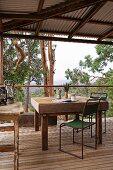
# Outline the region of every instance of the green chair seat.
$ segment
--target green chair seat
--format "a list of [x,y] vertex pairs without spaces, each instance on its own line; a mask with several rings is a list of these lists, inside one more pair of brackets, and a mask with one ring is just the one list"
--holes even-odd
[[[71,127],[77,129],[87,128],[88,127],[94,124],[94,122],[83,121],[82,123],[82,120],[72,120],[74,121],[66,122],[65,124],[66,126]],[[82,126],[82,124],[83,124],[83,125]]]

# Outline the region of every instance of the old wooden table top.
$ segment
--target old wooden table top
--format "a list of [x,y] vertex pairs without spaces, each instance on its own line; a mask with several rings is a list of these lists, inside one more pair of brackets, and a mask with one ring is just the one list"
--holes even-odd
[[16,103],[9,104],[2,106],[0,106],[0,118],[1,120],[3,116],[4,118],[4,116],[8,118],[8,119],[12,119],[12,120],[16,118],[14,117],[19,117],[20,113],[24,111],[23,106],[22,108],[22,103],[20,102],[14,102]]
[[[87,97],[77,96],[75,101],[71,102],[62,102],[63,99],[59,100],[53,97],[32,97],[31,99],[31,103],[35,109],[38,113],[42,114],[47,113],[45,114],[58,113],[60,112],[65,113],[70,113],[75,112],[73,113],[77,112],[75,113],[79,112],[78,113],[82,112],[83,108],[85,103],[88,98]],[[99,109],[102,110],[108,110],[109,105],[108,102],[109,101],[105,101],[101,100]]]

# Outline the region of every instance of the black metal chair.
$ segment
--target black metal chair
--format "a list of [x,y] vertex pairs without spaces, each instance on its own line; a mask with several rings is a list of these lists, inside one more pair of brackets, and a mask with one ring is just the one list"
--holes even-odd
[[[83,113],[81,113],[78,120],[77,119],[67,122],[60,124],[60,129],[59,146],[59,150],[63,152],[67,153],[73,156],[78,157],[82,159],[83,159],[83,147],[84,145],[89,147],[93,147],[93,148],[97,149],[97,120],[96,122],[97,115],[96,117],[98,110],[98,108],[100,101],[99,99],[88,99],[85,104],[83,111]],[[72,153],[64,150],[63,148],[62,150],[61,140],[62,142],[61,136],[62,138],[61,132],[61,128],[65,126],[70,127],[73,129],[73,144],[76,143],[74,139],[74,132],[77,132],[77,130],[80,130],[81,134],[81,139],[82,141],[81,140],[82,147],[81,156]],[[84,144],[84,139],[83,141],[84,137],[84,129],[86,129],[94,125],[95,125],[95,146],[88,145]],[[94,122],[89,121],[89,119],[85,119],[89,117],[89,115],[95,115],[95,120]]]
[[[93,92],[90,94],[90,98],[98,99],[99,98],[101,100],[107,100],[107,93],[103,92],[99,92],[95,93],[97,92]],[[104,116],[104,133],[106,133],[106,111],[104,110],[103,109],[102,113]],[[92,120],[92,117],[91,118]]]

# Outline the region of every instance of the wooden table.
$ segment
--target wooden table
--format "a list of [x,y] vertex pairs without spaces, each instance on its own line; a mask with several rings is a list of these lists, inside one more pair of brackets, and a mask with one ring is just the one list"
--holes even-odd
[[[14,122],[14,126],[2,126],[0,127],[0,131],[10,131],[14,130],[14,144],[12,148],[12,149],[14,152],[14,170],[18,170],[19,168],[19,122],[18,124],[19,120],[19,117],[20,113],[24,111],[22,105],[22,103],[18,102],[12,104],[8,104],[4,106],[0,106],[0,120],[7,121],[12,121]],[[0,148],[0,151],[3,152],[8,151],[8,147],[4,145],[4,149],[2,145]]]
[[[35,118],[34,116],[35,124],[35,130],[38,131],[39,129],[39,115],[41,118],[41,125],[42,143],[42,150],[48,150],[48,116],[64,115],[73,114],[78,114],[82,112],[85,103],[88,98],[84,97],[78,97],[76,101],[74,102],[68,102],[68,103],[53,101],[56,99],[52,97],[32,97],[31,99],[31,103],[35,110]],[[101,144],[102,142],[102,110],[107,110],[108,108],[108,102],[106,101],[102,101],[100,102],[99,111],[97,117],[97,129],[98,143]]]

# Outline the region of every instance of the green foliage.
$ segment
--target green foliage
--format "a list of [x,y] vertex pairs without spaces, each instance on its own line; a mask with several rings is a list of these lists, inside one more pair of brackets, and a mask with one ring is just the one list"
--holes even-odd
[[16,101],[20,101],[23,102],[24,98],[24,94],[23,89],[19,88],[20,89],[15,89],[15,96],[14,97]]
[[[20,44],[20,47],[25,50],[24,51],[26,56],[24,60],[19,64],[16,70],[15,69],[15,63],[17,56],[15,48],[13,44],[13,40],[11,39],[4,39],[3,52],[3,63],[4,67],[3,70],[4,80],[6,79],[10,79],[14,81],[16,85],[17,83],[22,84],[27,80],[30,75],[31,79],[30,81],[34,81],[33,80],[37,83],[39,83],[41,82],[42,70],[41,60],[38,56],[39,54],[39,45],[38,41],[34,40],[18,40],[18,44]],[[28,63],[27,59],[30,54],[30,63]]]
[[84,62],[81,60],[80,59],[79,66],[83,67],[83,69],[87,68],[91,68],[89,67],[91,66],[93,61],[92,60],[91,56],[90,55],[86,55],[88,56],[85,56],[85,62]]
[[[69,69],[68,69],[65,71],[66,77],[69,81],[70,79],[70,84],[73,84],[78,85],[82,84],[86,85],[90,83],[89,78],[90,80],[90,76],[87,74],[89,73],[87,73],[75,68],[75,69],[72,70],[72,71]],[[71,92],[74,92],[79,95],[84,94],[84,95],[88,95],[88,88],[86,87],[84,88],[75,88],[71,89]]]
[[96,51],[98,56],[94,59],[91,58],[93,57],[89,56],[91,55],[85,56],[85,60],[84,62],[82,61],[79,62],[79,65],[84,68],[90,68],[88,69],[94,73],[95,72],[103,73],[104,69],[109,63],[113,61],[113,46],[109,45],[96,45]]
[[[98,86],[99,85],[113,85],[113,69],[109,68],[109,69],[106,73],[105,70],[106,66],[111,62],[113,62],[113,46],[107,45],[96,45],[96,47],[97,57],[93,59],[92,56],[89,55],[85,56],[85,57],[84,61],[80,60],[79,65],[81,69],[82,70],[80,70],[76,68],[71,71],[72,70],[68,69],[65,71],[66,77],[69,81],[69,78],[73,84],[94,84]],[[91,93],[92,91],[97,92],[107,92],[108,94],[108,99],[110,104],[108,112],[107,111],[108,116],[113,116],[113,87],[111,88],[96,87],[94,88],[82,88],[82,91],[81,88],[77,89],[78,94],[82,94],[82,95],[86,94],[87,95]],[[98,77],[95,76],[96,73],[101,73],[101,78],[100,76]],[[91,80],[91,77],[93,77],[93,82],[89,81]],[[88,72],[84,72],[85,68],[87,71]]]
[[68,68],[65,72],[66,76],[65,77],[69,80],[70,79],[72,84],[88,84],[89,82],[89,78],[91,77],[87,74],[89,73],[87,73],[75,68],[75,69],[72,70],[72,71],[69,69]]
[[[5,38],[3,42],[3,79],[6,80],[13,80],[14,84],[23,84],[27,81],[30,80],[30,82],[35,80],[36,84],[40,84],[42,80],[42,68],[41,59],[38,57],[40,53],[39,48],[39,41],[35,40],[26,40],[22,39],[22,40],[17,39],[17,42],[22,49],[23,49],[25,54],[25,57],[21,62],[15,70],[16,62],[16,60],[19,56],[20,58],[20,53],[17,53],[17,52],[14,45],[13,44],[13,39],[11,39]],[[22,89],[16,89],[16,100],[20,101],[24,100],[23,99],[24,94]],[[28,58],[30,59],[28,62]]]
[[69,83],[65,83],[64,86],[64,91],[67,92],[69,91]]

